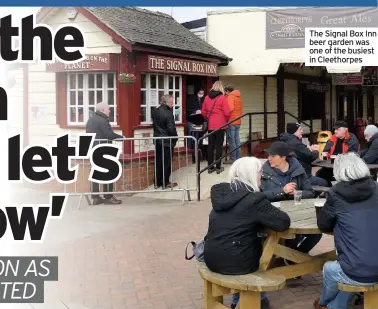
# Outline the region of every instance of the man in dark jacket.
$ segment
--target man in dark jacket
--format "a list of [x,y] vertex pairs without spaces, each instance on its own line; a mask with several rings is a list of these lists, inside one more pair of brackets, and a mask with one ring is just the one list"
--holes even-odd
[[370,285],[378,282],[378,249],[376,245],[378,232],[378,184],[370,178],[369,168],[354,152],[336,158],[334,165],[334,175],[338,183],[329,190],[326,202],[319,214],[317,221],[319,229],[325,233],[333,232],[338,257],[336,261],[325,263],[323,271],[323,289],[321,297],[315,301],[314,307],[318,309],[347,309],[354,294],[338,291],[338,282],[350,285]]
[[[199,89],[196,93],[196,94],[190,96],[187,101],[186,118],[188,126],[188,136],[192,136],[191,129],[193,124],[190,121],[190,116],[196,114],[201,114],[202,105],[204,100],[204,91],[203,89]],[[193,149],[193,143],[191,139],[187,140],[189,150],[190,149]]]
[[282,133],[279,140],[285,142],[295,153],[297,159],[302,166],[305,170],[308,178],[309,178],[311,185],[324,186],[328,186],[328,181],[318,177],[312,175],[312,162],[316,160],[319,156],[318,145],[313,145],[309,147],[302,143],[302,139],[303,131],[301,125],[298,123],[288,123],[286,129],[287,133]]
[[368,143],[368,148],[364,150],[363,150],[359,153],[360,157],[364,160],[366,164],[378,164],[378,128],[374,125],[368,125],[365,130],[364,133],[366,140]]
[[179,138],[171,138],[178,136],[176,128],[174,116],[172,111],[173,103],[173,99],[172,95],[164,95],[161,99],[159,107],[154,111],[152,116],[154,137],[172,137],[168,139],[158,139],[154,140],[155,146],[155,188],[163,187],[164,190],[168,186],[172,188],[179,185],[176,183],[170,183],[171,170],[171,166],[174,148]]
[[[96,133],[95,140],[101,139],[112,140],[123,138],[123,136],[115,133],[111,127],[109,120],[110,109],[107,103],[101,102],[96,105],[96,111],[94,115],[87,121],[86,128],[86,133]],[[103,191],[109,193],[104,195],[104,199],[99,196],[101,195],[92,195],[93,205],[106,204],[122,204],[121,200],[116,199],[112,194],[107,192],[113,192],[113,184],[103,184]],[[91,182],[91,192],[99,192],[99,183]],[[101,143],[95,141],[93,147]]]

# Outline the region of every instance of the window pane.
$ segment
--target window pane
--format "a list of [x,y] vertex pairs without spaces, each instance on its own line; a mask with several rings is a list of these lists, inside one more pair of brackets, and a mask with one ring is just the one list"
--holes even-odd
[[161,100],[162,96],[164,96],[164,91],[159,91],[158,94],[159,103]]
[[114,107],[110,107],[109,110],[110,108],[109,120],[110,122],[114,122],[115,120]]
[[95,108],[94,107],[90,107],[89,110],[89,114],[88,115],[90,119],[94,114],[95,110],[94,112]]
[[97,78],[96,83],[96,88],[102,88],[102,74],[97,74],[96,77]]
[[152,89],[156,89],[156,75],[150,75],[150,88]]
[[108,105],[114,105],[114,90],[108,90]]
[[78,91],[78,105],[82,105],[84,104],[83,91]]
[[76,117],[76,109],[75,107],[71,107],[70,110],[70,114],[69,116],[70,122],[77,122]]
[[69,85],[70,89],[76,89],[76,75],[74,74],[70,74],[69,77],[70,80]]
[[181,105],[180,93],[179,92],[175,92],[174,99],[175,104],[177,105]]
[[169,91],[168,94],[173,96],[174,92],[173,91]]
[[177,76],[175,78],[175,89],[179,90],[180,88],[180,78],[181,77]]
[[94,105],[95,103],[95,91],[89,91],[88,104],[90,105]]
[[141,122],[146,122],[146,116],[147,118],[146,113],[146,107],[141,107],[141,111],[140,114],[141,118]]
[[158,89],[164,89],[164,75],[158,75]]
[[147,101],[146,95],[146,91],[141,91],[141,105],[145,105],[147,104],[146,100]]
[[99,103],[102,102],[103,98],[102,94],[102,90],[98,91],[97,92],[97,102],[95,103]]
[[107,76],[107,87],[110,88],[115,88],[114,85],[114,73],[108,73]]
[[84,111],[83,107],[79,107],[78,110],[78,122],[83,122],[84,120]]
[[147,88],[147,78],[146,74],[141,74],[141,88]]
[[78,89],[83,89],[83,83],[84,75],[82,74],[78,74]]
[[175,121],[180,121],[180,107],[175,107],[174,113],[175,119]]
[[70,91],[70,105],[76,105],[76,92],[74,91]]
[[156,90],[152,90],[151,92],[150,90],[150,105],[157,105],[159,101],[158,95]]
[[172,83],[174,83],[174,79],[173,76],[169,76],[169,89],[173,89],[174,88],[174,84]]
[[95,74],[89,74],[88,79],[88,88],[93,88],[91,89],[95,88],[94,75]]

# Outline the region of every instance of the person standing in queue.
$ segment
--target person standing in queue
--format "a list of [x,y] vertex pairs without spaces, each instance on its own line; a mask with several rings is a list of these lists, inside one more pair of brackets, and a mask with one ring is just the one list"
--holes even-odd
[[[192,131],[191,129],[193,124],[190,121],[190,116],[196,114],[200,114],[204,100],[204,91],[203,89],[199,89],[196,94],[192,95],[188,98],[187,105],[186,117],[188,125],[188,135],[192,137]],[[188,147],[189,149],[193,149],[193,143],[191,139],[188,139]]]
[[[202,116],[208,120],[208,134],[218,129],[227,123],[230,119],[230,109],[228,104],[227,99],[224,94],[224,89],[223,85],[221,81],[216,81],[213,86],[208,95],[205,99],[202,108]],[[224,169],[221,165],[222,148],[224,141],[226,126],[221,129],[208,137],[208,166],[212,165],[214,162],[214,147],[216,150],[215,161],[217,161],[216,168],[212,167],[208,169],[208,173],[213,173],[215,170],[219,175]]]
[[[94,115],[87,121],[86,128],[86,133],[96,133],[95,139],[97,140],[101,139],[112,140],[124,138],[123,136],[118,134],[114,132],[110,124],[109,118],[110,110],[109,106],[106,102],[101,102],[96,105],[96,111]],[[108,204],[120,204],[123,202],[115,198],[110,192],[113,192],[113,183],[109,184],[103,184],[104,198],[99,195],[92,195],[93,205]],[[91,192],[96,193],[100,191],[99,183],[91,182]],[[105,141],[96,141],[93,143],[93,147],[101,143],[108,143]]]
[[[167,186],[173,188],[179,184],[170,182],[171,171],[173,152],[179,138],[172,138],[170,139],[154,139],[155,149],[155,172],[154,179],[155,189],[162,187],[164,190]],[[162,96],[159,107],[155,109],[152,115],[153,127],[153,137],[176,137],[178,136],[176,128],[175,121],[172,109],[173,107],[173,96],[168,94]]]

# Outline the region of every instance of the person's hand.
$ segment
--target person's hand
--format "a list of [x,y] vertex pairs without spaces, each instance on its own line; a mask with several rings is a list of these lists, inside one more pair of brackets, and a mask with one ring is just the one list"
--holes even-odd
[[296,183],[288,183],[283,189],[283,191],[287,194],[293,195],[295,191],[296,187]]
[[197,110],[196,113],[197,114],[201,114],[201,110]]
[[319,149],[319,145],[315,144],[311,146],[311,150],[314,151],[318,151]]

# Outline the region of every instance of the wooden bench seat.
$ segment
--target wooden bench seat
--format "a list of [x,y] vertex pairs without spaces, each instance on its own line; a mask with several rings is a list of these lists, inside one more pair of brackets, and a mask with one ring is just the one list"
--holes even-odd
[[367,286],[356,286],[339,283],[338,286],[339,290],[341,291],[355,293],[364,293],[364,309],[377,309],[378,307],[378,284]]
[[270,275],[259,271],[252,274],[237,276],[224,275],[212,272],[207,268],[206,264],[197,262],[198,269],[201,276],[204,281],[204,295],[205,309],[224,309],[229,308],[223,305],[223,295],[234,293],[240,293],[240,309],[261,309],[261,292],[268,292],[282,290],[286,284],[286,280],[284,276]]

